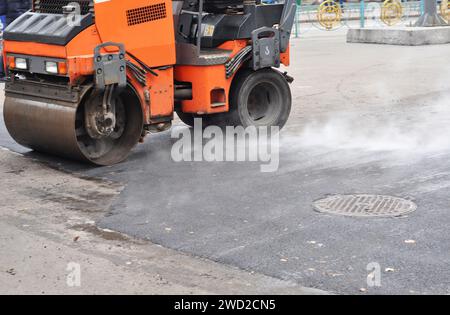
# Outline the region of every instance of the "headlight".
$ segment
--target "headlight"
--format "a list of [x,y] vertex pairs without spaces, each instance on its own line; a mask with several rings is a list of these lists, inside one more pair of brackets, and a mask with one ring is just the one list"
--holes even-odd
[[49,73],[56,74],[58,74],[58,63],[56,62],[50,61],[46,61],[45,64],[45,71]]
[[14,64],[15,69],[23,70],[27,70],[28,68],[28,63],[27,59],[23,58],[17,57],[15,59],[15,66]]
[[55,74],[66,75],[67,73],[67,66],[66,62],[46,61],[45,64],[45,71],[48,73]]

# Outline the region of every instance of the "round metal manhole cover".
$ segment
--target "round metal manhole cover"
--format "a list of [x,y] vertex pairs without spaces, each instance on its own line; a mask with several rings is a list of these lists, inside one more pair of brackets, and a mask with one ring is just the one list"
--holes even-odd
[[334,195],[314,202],[314,209],[319,212],[339,215],[363,217],[394,217],[401,216],[414,211],[417,209],[417,205],[413,202],[408,200],[396,197],[381,195],[356,194],[354,195]]

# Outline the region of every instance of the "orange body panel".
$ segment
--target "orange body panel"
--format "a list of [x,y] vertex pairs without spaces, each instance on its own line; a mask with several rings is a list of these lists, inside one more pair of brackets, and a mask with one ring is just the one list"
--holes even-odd
[[94,47],[95,47],[102,43],[100,39],[99,34],[97,30],[96,25],[92,25],[81,32],[70,41],[66,46],[66,53],[68,57],[80,56],[93,57],[94,51]]
[[165,70],[156,70],[157,76],[151,75],[153,74],[148,74],[147,81],[150,87],[150,120],[157,118],[163,117],[172,116],[174,108],[174,89],[173,68],[169,68]]
[[101,42],[96,27],[93,25],[83,31],[67,44],[66,51],[70,81],[74,85],[80,77],[93,74],[94,70],[94,63],[93,56],[94,58],[93,47],[98,46]]
[[285,66],[289,66],[290,64],[290,45],[288,45],[286,52],[280,54],[280,62]]
[[11,53],[31,55],[38,56],[45,56],[55,58],[66,58],[66,50],[64,46],[59,46],[39,43],[27,42],[20,42],[5,40],[3,44],[4,48],[4,53]]
[[80,76],[92,75],[94,71],[93,52],[93,48],[101,43],[95,25],[93,25],[83,31],[65,46],[54,45],[30,42],[4,41],[4,50],[6,54],[9,53],[23,54],[27,55],[66,59],[68,64],[68,74],[71,84],[75,84]]
[[[225,75],[225,65],[216,65],[214,66],[177,66],[175,69],[175,76],[176,80],[188,82],[192,82],[192,100],[183,100],[181,103],[183,112],[202,114],[208,114],[224,112],[228,111],[229,106],[228,101],[228,96],[232,79],[227,79]],[[212,96],[212,91],[217,89],[224,89],[225,101],[222,106],[214,107]]]
[[146,64],[151,67],[175,64],[176,59],[174,26],[171,0],[135,0],[131,1],[119,0],[112,0],[108,1],[95,3],[96,21],[98,31],[102,42],[106,42],[111,41],[125,44],[126,49],[140,59]]
[[[225,112],[229,111],[229,93],[233,77],[226,79],[225,65],[204,66],[178,65],[175,68],[175,79],[179,81],[192,83],[192,100],[185,100],[181,102],[183,112],[202,114],[209,114]],[[224,43],[218,48],[232,51],[231,56],[232,57],[248,44],[246,40],[237,40]],[[223,89],[223,99],[217,100],[217,92],[219,92],[219,97]]]

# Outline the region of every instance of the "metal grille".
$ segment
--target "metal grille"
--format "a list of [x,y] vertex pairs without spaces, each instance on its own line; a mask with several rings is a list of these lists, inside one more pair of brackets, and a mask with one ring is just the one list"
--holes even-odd
[[152,5],[129,10],[125,13],[127,14],[128,26],[131,26],[156,20],[166,18],[167,15],[165,3],[160,3],[158,4]]
[[411,201],[397,197],[378,195],[373,195],[362,194],[358,195],[335,195],[319,200],[314,203],[314,209],[317,211],[326,213],[350,216],[367,217],[394,217],[403,215],[414,211],[417,209],[417,205]]
[[94,13],[94,1],[92,0],[38,0],[34,0],[33,5],[34,12],[42,13],[57,14],[63,14],[63,7],[71,3],[78,3],[80,6],[80,12],[83,16],[89,13]]

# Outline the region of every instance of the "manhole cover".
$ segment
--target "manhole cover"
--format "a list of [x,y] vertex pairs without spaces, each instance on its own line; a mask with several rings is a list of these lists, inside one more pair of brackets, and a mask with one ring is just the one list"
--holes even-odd
[[394,217],[403,215],[414,211],[417,209],[417,205],[411,201],[397,197],[378,195],[359,194],[357,195],[335,195],[319,200],[314,203],[314,208],[316,211],[333,214],[349,216],[370,217]]

